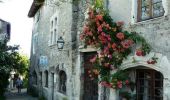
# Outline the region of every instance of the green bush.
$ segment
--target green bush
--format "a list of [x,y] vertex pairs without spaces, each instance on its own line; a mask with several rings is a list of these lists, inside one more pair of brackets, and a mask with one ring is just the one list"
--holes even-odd
[[0,70],[0,97],[3,97],[7,87],[9,83],[8,78],[9,78],[9,74],[4,70]]
[[6,100],[5,96],[0,96],[0,100]]
[[63,97],[63,100],[68,100],[67,97]]
[[28,86],[28,79],[23,79],[23,88],[27,88]]
[[45,100],[47,99],[43,96],[41,96],[37,99],[40,100]]

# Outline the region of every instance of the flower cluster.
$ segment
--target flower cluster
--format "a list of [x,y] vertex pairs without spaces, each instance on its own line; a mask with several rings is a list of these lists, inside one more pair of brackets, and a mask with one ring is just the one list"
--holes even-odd
[[157,63],[158,58],[154,56],[146,62],[149,64],[153,64]]
[[84,42],[86,46],[93,46],[100,49],[100,52],[91,59],[90,58],[90,62],[94,64],[93,69],[88,72],[91,79],[98,78],[98,74],[99,75],[101,80],[100,79],[101,84],[107,87],[120,89],[121,88],[129,83],[128,76],[129,75],[125,75],[123,76],[127,78],[113,77],[117,73],[122,73],[122,71],[118,71],[112,75],[109,73],[114,70],[119,70],[119,67],[122,63],[123,59],[127,59],[125,58],[130,54],[132,50],[132,46],[136,44],[137,43],[141,43],[142,47],[138,50],[137,49],[136,55],[140,56],[144,56],[146,54],[150,51],[149,45],[147,44],[143,38],[136,33],[131,33],[127,31],[123,31],[122,28],[124,23],[122,21],[116,22],[114,22],[107,12],[103,10],[97,10],[94,8],[90,8],[88,14],[89,16],[83,28],[83,31],[81,35],[80,34],[80,39]]

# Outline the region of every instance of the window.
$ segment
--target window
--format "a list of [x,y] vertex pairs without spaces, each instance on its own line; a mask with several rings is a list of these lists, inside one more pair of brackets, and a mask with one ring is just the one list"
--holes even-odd
[[50,36],[50,41],[48,42],[50,42],[49,46],[53,45],[57,43],[58,33],[57,35],[58,31],[58,13],[56,13],[51,17],[50,22],[50,33],[51,31]]
[[109,100],[110,90],[111,89],[109,89],[104,86],[102,86],[101,89],[101,98],[100,96],[101,100]]
[[139,21],[143,21],[149,19],[151,19],[162,16],[164,15],[164,11],[162,3],[162,0],[138,0],[138,14],[137,18],[138,16],[137,20]]
[[42,87],[42,72],[38,73],[40,74],[40,83]]
[[48,87],[48,71],[46,69],[45,74],[45,87]]
[[57,25],[57,17],[55,17],[55,25]]
[[54,33],[54,42],[56,43],[57,42],[56,38],[57,30],[55,28]]
[[32,53],[35,54],[36,53],[36,49],[38,45],[38,33],[35,33],[33,36],[32,40],[33,44],[31,45],[33,45],[32,49]]
[[50,42],[52,46],[53,43],[53,32],[52,30],[50,37]]
[[64,71],[60,71],[59,74],[59,92],[60,92],[64,94],[66,94],[66,73]]
[[137,99],[135,100],[163,100],[163,77],[161,73],[154,70],[144,69],[137,69],[136,72],[136,87],[137,85],[136,89],[137,93],[136,93],[137,95]]
[[6,28],[8,29],[6,29],[7,31],[8,38],[10,38],[11,25],[9,24],[8,23]]

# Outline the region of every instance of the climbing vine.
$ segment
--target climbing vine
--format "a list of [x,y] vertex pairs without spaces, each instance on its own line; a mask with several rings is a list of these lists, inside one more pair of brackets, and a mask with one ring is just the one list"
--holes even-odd
[[90,61],[93,65],[92,69],[88,71],[89,76],[92,80],[100,78],[99,79],[100,84],[107,87],[115,89],[120,89],[124,87],[129,85],[130,82],[127,73],[124,71],[120,70],[120,67],[124,59],[126,59],[129,54],[134,50],[134,45],[140,45],[140,47],[139,48],[135,48],[136,50],[136,55],[139,56],[144,56],[150,52],[150,45],[146,42],[144,38],[137,33],[135,32],[129,32],[125,30],[123,30],[123,25],[125,24],[121,21],[115,22],[111,17],[107,11],[103,8],[103,5],[102,0],[95,0],[94,4],[93,6],[89,8],[88,14],[88,18],[87,18],[83,28],[82,35],[81,33],[80,38],[84,43],[86,48],[88,46],[93,46],[94,48],[98,48],[99,50],[98,54],[91,58]]

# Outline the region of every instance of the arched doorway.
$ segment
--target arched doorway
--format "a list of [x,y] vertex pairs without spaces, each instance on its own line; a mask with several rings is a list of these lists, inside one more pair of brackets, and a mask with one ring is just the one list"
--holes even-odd
[[[153,69],[142,66],[137,66],[139,67],[128,68],[130,69],[124,69],[127,70],[129,73],[129,77],[132,82],[133,80],[133,86],[131,86],[131,91],[129,91],[133,94],[132,98],[135,100],[163,100],[163,78],[164,80],[162,73]],[[122,98],[121,95],[120,98]]]
[[67,77],[65,71],[61,70],[59,73],[59,92],[60,92],[64,94],[66,94],[66,85]]

